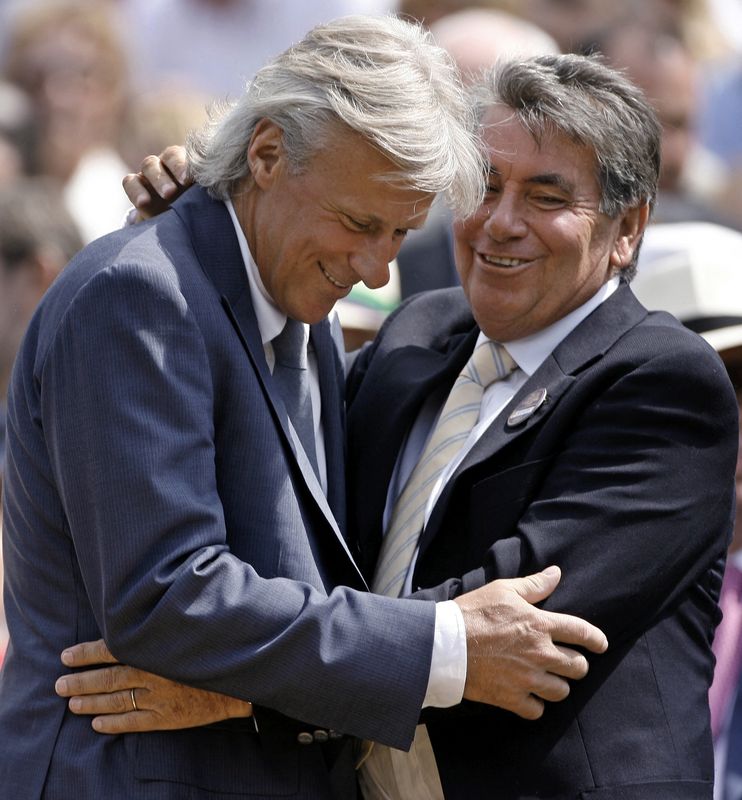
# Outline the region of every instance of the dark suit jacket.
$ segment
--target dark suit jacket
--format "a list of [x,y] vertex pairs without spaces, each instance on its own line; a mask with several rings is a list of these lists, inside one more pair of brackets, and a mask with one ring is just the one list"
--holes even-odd
[[[423,533],[413,583],[422,597],[450,598],[494,578],[519,576],[555,563],[563,569],[563,580],[545,607],[581,615],[605,630],[610,644],[607,654],[592,658],[588,678],[575,683],[567,701],[547,706],[542,719],[531,723],[504,711],[465,702],[455,709],[425,713],[447,798],[631,800],[698,800],[711,797],[713,775],[707,692],[714,665],[709,643],[718,618],[717,601],[733,509],[737,414],[735,397],[718,356],[701,340],[665,313],[648,313],[623,285],[556,348],[471,451],[444,490]],[[385,497],[396,454],[421,405],[431,392],[449,387],[472,351],[478,333],[461,290],[453,289],[414,297],[386,322],[375,343],[359,356],[349,380],[348,413],[350,510],[352,523],[358,528],[364,568],[371,572],[379,547]],[[508,427],[507,418],[525,396],[539,387],[548,390],[548,401],[521,425]]]
[[12,640],[0,681],[0,785],[8,798],[118,798],[327,797],[330,793],[323,745],[299,746],[291,720],[258,712],[259,734],[252,722],[177,732],[107,737],[93,733],[89,718],[74,717],[53,690],[63,646],[103,636],[119,659],[182,681],[248,699],[299,721],[404,747],[411,741],[427,683],[434,624],[434,603],[398,602],[368,594],[342,534],[344,498],[341,362],[326,322],[312,328],[319,365],[330,486],[326,500],[304,456],[296,456],[284,407],[267,368],[237,241],[226,207],[195,187],[161,218],[93,242],[69,265],[42,301],[21,349],[10,390],[4,534],[7,613]]

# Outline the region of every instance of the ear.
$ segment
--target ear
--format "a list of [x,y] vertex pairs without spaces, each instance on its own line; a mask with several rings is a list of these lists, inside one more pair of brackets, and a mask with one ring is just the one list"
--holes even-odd
[[645,204],[626,210],[621,217],[618,234],[614,243],[610,258],[611,265],[614,269],[619,270],[626,268],[631,262],[634,253],[640,242],[649,220],[650,209],[649,204]]
[[256,125],[248,145],[247,154],[248,162],[255,184],[262,189],[268,188],[282,171],[285,163],[285,155],[282,129],[269,119],[263,118]]

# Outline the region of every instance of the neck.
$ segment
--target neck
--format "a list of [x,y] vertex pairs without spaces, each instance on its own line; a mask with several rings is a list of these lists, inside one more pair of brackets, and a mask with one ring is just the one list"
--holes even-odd
[[257,240],[255,233],[256,226],[255,219],[254,194],[248,181],[243,179],[236,187],[231,196],[232,203],[239,223],[242,229],[248,244],[253,259],[258,265]]

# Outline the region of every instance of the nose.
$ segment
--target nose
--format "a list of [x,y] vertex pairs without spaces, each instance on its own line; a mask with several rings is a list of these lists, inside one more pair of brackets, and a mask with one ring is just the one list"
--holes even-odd
[[493,240],[502,242],[515,238],[520,238],[526,235],[527,227],[520,201],[514,194],[504,192],[493,200],[485,203],[483,210],[486,216],[483,227],[485,231]]
[[373,289],[379,288],[387,284],[390,278],[389,264],[395,257],[401,245],[380,236],[368,236],[350,256],[350,266],[368,288]]

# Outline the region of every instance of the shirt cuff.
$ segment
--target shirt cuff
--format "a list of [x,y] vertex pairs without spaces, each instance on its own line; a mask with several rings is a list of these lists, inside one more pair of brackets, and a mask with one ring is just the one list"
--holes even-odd
[[465,686],[467,667],[467,654],[465,626],[461,609],[455,601],[436,602],[435,631],[429,679],[423,707],[448,707],[461,703]]

